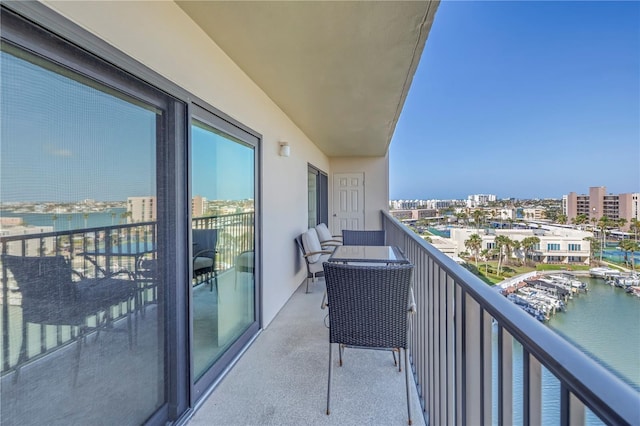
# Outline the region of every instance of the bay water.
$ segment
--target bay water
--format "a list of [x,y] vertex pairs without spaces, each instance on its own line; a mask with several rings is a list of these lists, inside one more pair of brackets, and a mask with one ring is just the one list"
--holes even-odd
[[[555,314],[545,325],[566,339],[640,393],[640,298],[627,294],[623,289],[611,286],[602,279],[583,277],[576,277],[589,285],[589,291],[585,294],[579,294],[567,303],[567,311]],[[558,424],[560,413],[560,386],[558,380],[543,367],[542,376],[542,424]],[[520,344],[514,343],[513,352],[514,356],[513,363],[514,416],[512,424],[522,424],[522,348]],[[493,400],[493,422],[497,425],[497,384],[494,373]],[[603,424],[594,414],[587,410],[585,423],[590,426]],[[497,351],[497,335],[494,327],[494,351]],[[497,360],[494,360],[494,371],[497,371]]]

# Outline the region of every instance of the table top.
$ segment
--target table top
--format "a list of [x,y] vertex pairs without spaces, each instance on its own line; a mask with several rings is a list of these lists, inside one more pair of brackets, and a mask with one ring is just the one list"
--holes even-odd
[[361,262],[384,263],[408,263],[408,260],[398,248],[394,246],[343,246],[337,246],[328,260],[330,262]]

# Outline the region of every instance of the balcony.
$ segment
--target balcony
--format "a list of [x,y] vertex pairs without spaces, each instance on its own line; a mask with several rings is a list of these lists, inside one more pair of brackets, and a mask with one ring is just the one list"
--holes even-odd
[[[415,424],[513,424],[581,424],[595,416],[610,424],[639,424],[640,397],[637,392],[432,247],[386,213],[381,214],[389,243],[399,246],[414,264],[414,289],[419,312],[412,318],[411,356],[414,379],[412,409]],[[319,309],[324,284],[320,279],[307,295],[299,288],[269,326],[260,333],[196,411],[188,424],[210,424],[213,418],[221,424],[330,424],[405,424],[404,377],[395,367],[388,352],[346,350],[346,365],[334,372],[331,416],[324,414],[326,393],[328,333],[325,323],[326,311]],[[142,300],[150,303],[142,310],[132,311],[138,336],[131,350],[124,333],[90,334],[79,355],[73,348],[73,334],[63,327],[29,326],[29,348],[24,359],[16,353],[20,338],[6,320],[19,317],[9,315],[9,304],[3,304],[3,366],[2,389],[17,400],[3,399],[4,416],[13,414],[15,419],[37,419],[70,400],[85,407],[95,405],[96,390],[117,399],[112,389],[127,388],[126,399],[94,411],[114,423],[144,423],[143,411],[135,418],[136,408],[141,399],[164,401],[162,384],[136,380],[133,371],[160,369],[163,362],[156,318],[161,315],[150,292]],[[88,251],[89,233],[100,238],[120,234],[120,243],[140,241],[155,234],[149,224],[111,226],[103,231],[83,230],[84,238],[75,237],[68,232],[3,238],[3,252],[9,252],[9,243],[28,251],[32,239],[40,250],[48,250],[47,237],[60,242],[53,245],[76,259],[77,267],[85,265],[79,254]],[[236,277],[232,266],[220,273],[221,298],[231,305]],[[543,377],[553,377],[557,393],[549,397],[558,403],[550,408],[543,404],[542,387]],[[19,395],[35,388],[43,403],[18,406]],[[99,423],[100,418],[89,418],[70,407],[67,422]],[[124,306],[116,307],[114,330],[125,330],[127,310]],[[196,285],[193,297],[212,297],[207,286]],[[85,272],[93,272],[107,265],[87,261]],[[4,275],[3,295],[6,301],[12,287]],[[77,383],[73,383],[69,372],[78,369]],[[202,223],[194,226],[214,226]],[[110,372],[122,372],[114,377]],[[145,377],[155,377],[152,371]]]
[[[414,284],[418,313],[413,319],[411,356],[419,403],[412,402],[414,419],[430,424],[578,424],[603,422],[607,424],[638,424],[640,397],[637,392],[550,330],[540,324],[444,255],[426,244],[394,218],[383,212],[383,221],[389,242],[402,248],[415,265]],[[271,325],[260,335],[190,420],[191,425],[204,425],[215,419],[225,424],[288,424],[299,423],[404,424],[402,377],[388,367],[388,354],[347,352],[348,365],[336,371],[332,415],[324,415],[327,363],[327,332],[321,320],[325,312],[318,309],[322,285],[321,281],[310,295],[298,290]],[[546,395],[547,402],[543,403],[543,378],[554,382],[555,395]],[[425,418],[420,420],[419,409]]]

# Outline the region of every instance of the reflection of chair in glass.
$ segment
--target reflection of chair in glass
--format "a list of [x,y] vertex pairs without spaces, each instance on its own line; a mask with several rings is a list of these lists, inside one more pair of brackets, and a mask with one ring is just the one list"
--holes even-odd
[[215,282],[217,296],[220,297],[218,289],[218,282],[217,271],[215,266],[216,260],[216,249],[218,233],[218,229],[192,229],[193,249],[193,275],[196,280],[202,279],[210,283],[210,290],[213,291],[213,286]]
[[316,232],[314,228],[309,228],[308,230],[296,238],[296,243],[302,254],[306,263],[307,269],[307,274],[306,291],[308,294],[309,278],[311,278],[315,283],[315,278],[324,274],[322,264],[328,259],[332,252],[331,250],[325,250],[322,248]]
[[235,282],[234,289],[237,289],[238,277],[238,273],[249,273],[253,274],[255,266],[254,261],[254,251],[245,251],[236,256],[235,269]]
[[341,347],[358,347],[368,349],[386,349],[397,350],[404,349],[405,361],[405,375],[409,424],[411,424],[411,414],[409,394],[408,341],[408,333],[411,280],[413,265],[409,264],[380,266],[362,266],[325,262],[324,267],[328,301],[330,309],[329,320],[329,366],[326,415],[330,414],[330,395],[333,366],[332,359],[332,344],[337,342],[341,356]]
[[[21,294],[21,300],[23,324],[22,331],[22,342],[17,366],[18,370],[26,360],[28,340],[27,323],[46,325],[67,326],[78,327],[77,339],[76,366],[73,378],[76,383],[80,360],[81,342],[90,330],[114,329],[111,308],[127,302],[127,322],[129,346],[133,346],[133,339],[131,321],[132,303],[135,297],[135,282],[129,278],[123,279],[112,276],[100,278],[86,278],[74,270],[63,256],[37,257],[29,257],[2,255],[2,263],[11,272]],[[88,318],[95,315],[96,319],[96,327],[88,327]],[[74,281],[73,276],[74,272],[78,279]]]
[[331,235],[330,231],[325,223],[319,223],[315,228],[320,242],[322,247],[328,249],[335,246],[342,245],[342,236]]
[[[138,308],[142,310],[142,314],[145,315],[146,306],[149,304],[156,303],[158,299],[157,291],[158,271],[158,263],[157,259],[151,258],[141,258],[137,260],[136,271],[136,281],[138,292]],[[146,300],[148,296],[150,296],[150,300]]]
[[384,230],[343,230],[342,232],[344,245],[357,245],[380,246],[385,246],[386,234]]

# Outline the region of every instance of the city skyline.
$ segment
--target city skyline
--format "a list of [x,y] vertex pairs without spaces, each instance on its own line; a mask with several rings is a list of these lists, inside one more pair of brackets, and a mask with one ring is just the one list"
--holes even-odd
[[591,186],[605,186],[610,193],[640,193],[640,77],[640,4],[636,2],[441,2],[390,146],[390,199],[458,199],[474,193],[493,193],[499,198],[559,198],[572,191],[585,194]]

